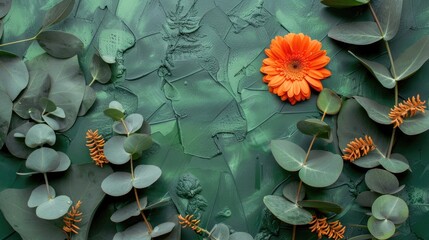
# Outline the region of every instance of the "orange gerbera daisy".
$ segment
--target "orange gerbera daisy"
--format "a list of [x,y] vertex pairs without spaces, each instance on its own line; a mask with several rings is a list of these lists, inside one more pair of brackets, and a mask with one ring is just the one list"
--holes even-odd
[[321,50],[322,45],[318,40],[313,40],[308,36],[301,33],[297,34],[293,33],[289,33],[283,37],[279,36],[275,37],[271,42],[270,48],[264,51],[268,57],[263,60],[263,64],[260,71],[266,75],[262,78],[264,82],[268,83],[269,91],[280,96],[283,101],[287,100],[293,105],[298,101],[309,99],[311,94],[310,86],[317,91],[321,91],[323,87],[320,81],[330,76],[331,72],[324,67],[329,63],[330,59],[326,54],[326,50]]

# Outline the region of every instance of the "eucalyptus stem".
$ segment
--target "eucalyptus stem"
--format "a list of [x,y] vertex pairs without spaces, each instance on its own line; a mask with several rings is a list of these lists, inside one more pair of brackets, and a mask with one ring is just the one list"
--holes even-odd
[[48,180],[47,175],[46,173],[43,173],[44,178],[45,182],[45,183],[47,190],[48,199],[52,199],[52,197],[50,191],[49,184]]
[[[92,84],[96,81],[96,79],[94,76],[93,78],[89,84],[88,85],[89,87],[93,85]],[[123,119],[122,120],[123,122]],[[125,125],[124,124],[124,126],[125,126]]]
[[[398,84],[396,81],[397,77],[396,68],[394,63],[393,56],[391,51],[390,46],[388,41],[384,39],[384,32],[382,28],[379,20],[371,4],[372,3],[368,3],[370,10],[378,28],[385,44],[385,45],[388,55],[391,67],[391,72],[393,77],[395,81],[394,93],[394,97],[395,105],[397,105],[399,96]],[[386,155],[387,158],[390,158],[394,143],[395,142],[396,128],[393,128],[392,132],[388,149]]]
[[[145,215],[141,206],[140,200],[137,189],[133,186],[133,189],[137,205],[144,222],[147,227],[149,235],[151,232],[152,234],[153,228],[151,224],[150,224]],[[135,177],[134,172],[133,159],[131,155],[130,160],[130,170],[132,179],[136,178]],[[122,123],[128,138],[130,134],[130,133],[123,118],[122,117],[121,122]],[[94,80],[89,84],[91,85]]]
[[42,32],[43,29],[41,29],[36,35],[30,38],[19,40],[11,42],[0,44],[0,47],[11,45],[24,42],[31,41],[37,39],[38,35]]

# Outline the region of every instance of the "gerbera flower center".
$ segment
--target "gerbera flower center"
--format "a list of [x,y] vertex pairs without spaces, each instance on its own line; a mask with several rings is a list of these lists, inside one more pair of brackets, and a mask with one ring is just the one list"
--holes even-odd
[[300,60],[293,60],[289,62],[288,65],[289,70],[296,71],[297,71],[301,70],[302,64]]

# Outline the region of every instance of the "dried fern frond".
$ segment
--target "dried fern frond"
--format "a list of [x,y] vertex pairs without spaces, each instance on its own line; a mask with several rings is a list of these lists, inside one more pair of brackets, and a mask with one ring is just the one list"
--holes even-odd
[[184,228],[189,227],[190,228],[197,233],[201,233],[203,230],[202,228],[197,225],[201,222],[200,221],[199,219],[193,219],[193,215],[187,215],[184,217],[181,215],[178,216],[179,220],[179,224],[183,226],[181,227]]
[[372,138],[369,136],[365,135],[364,138],[356,138],[352,141],[347,144],[347,148],[343,149],[344,155],[341,157],[345,160],[348,160],[352,162],[357,159],[366,155],[370,152],[376,149],[376,147],[373,142]]
[[86,137],[87,141],[86,142],[86,146],[89,148],[90,156],[97,166],[103,167],[103,164],[109,163],[109,162],[105,156],[103,146],[104,148],[105,141],[102,136],[102,135],[98,134],[98,130],[92,131],[90,128],[86,133]]
[[313,232],[317,232],[318,238],[318,239],[322,239],[323,235],[331,239],[337,240],[342,239],[344,238],[344,234],[346,229],[346,227],[341,224],[339,220],[329,223],[328,222],[326,217],[322,218],[318,218],[315,216],[313,216],[313,220],[308,224],[312,225],[308,228]]
[[71,210],[63,217],[64,227],[63,225],[63,230],[66,234],[68,239],[71,239],[71,234],[73,233],[77,235],[80,229],[76,224],[82,221],[82,212],[78,211],[82,203],[80,200],[74,205],[76,206],[72,206],[72,210]]
[[416,96],[418,97],[407,98],[409,99],[405,100],[392,108],[389,114],[389,118],[393,121],[390,121],[394,124],[394,128],[398,127],[403,123],[404,119],[410,117],[414,116],[417,112],[421,112],[424,113],[425,111],[426,106],[425,105],[426,101],[421,101],[419,95]]

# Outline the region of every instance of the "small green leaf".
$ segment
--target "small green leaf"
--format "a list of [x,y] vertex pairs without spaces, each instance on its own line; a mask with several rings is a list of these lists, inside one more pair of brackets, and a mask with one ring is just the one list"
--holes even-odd
[[379,220],[371,216],[368,220],[367,224],[369,232],[376,238],[381,240],[388,239],[394,235],[396,227],[395,226],[391,221],[387,220]]
[[343,23],[338,25],[334,27],[328,32],[328,36],[333,39],[343,42],[356,45],[368,45],[376,42],[382,39],[378,28],[375,22],[371,22],[353,22]]
[[141,155],[142,151],[143,151],[150,148],[152,144],[152,139],[149,135],[145,134],[135,133],[126,138],[124,142],[123,147],[126,152],[130,154],[136,154]]
[[48,220],[52,220],[57,219],[65,215],[72,204],[71,200],[68,196],[62,195],[51,199],[50,199],[46,202],[43,203],[36,208],[36,215],[40,218]]
[[407,160],[403,155],[399,154],[391,154],[391,157],[389,158],[381,158],[380,160],[380,164],[388,171],[392,173],[399,173],[406,172],[404,171],[411,169]]
[[48,114],[55,116],[59,118],[65,118],[65,113],[63,109],[59,107],[56,107],[56,109]]
[[312,214],[308,211],[299,207],[299,206],[291,202],[280,196],[268,195],[263,198],[263,201],[267,208],[280,220],[289,224],[296,225],[305,225],[312,221]]
[[304,208],[313,208],[325,213],[334,213],[338,214],[342,212],[342,208],[338,204],[330,202],[317,200],[303,200],[298,203],[298,205]]
[[50,172],[61,172],[65,171],[70,167],[71,163],[71,161],[69,157],[65,153],[58,151],[57,151],[59,158],[60,163],[59,166],[55,169]]
[[254,239],[249,233],[243,232],[235,232],[231,234],[229,240],[252,240]]
[[30,118],[36,122],[41,123],[39,122],[43,122],[42,117],[42,113],[39,109],[35,108],[31,108],[28,110]]
[[376,151],[372,151],[368,153],[368,155],[362,157],[352,162],[354,164],[357,166],[364,168],[372,168],[376,167],[380,165],[380,161],[383,157]]
[[0,148],[2,148],[5,142],[7,134],[9,130],[10,123],[12,115],[12,106],[13,108],[12,102],[9,97],[5,92],[0,90],[0,103],[1,101],[0,110]]
[[[176,224],[172,222],[166,222],[161,224],[160,224],[156,226],[150,234],[152,238],[153,238],[164,235],[171,232],[175,226]],[[228,228],[228,232],[229,234],[229,230]],[[224,238],[220,238],[218,239],[222,239]]]
[[[14,156],[22,159],[26,159],[28,156],[33,150],[33,149],[27,146],[24,142],[25,139],[21,139],[26,135],[28,131],[30,128],[36,124],[32,122],[25,122],[25,123],[21,125],[9,132],[9,134],[7,135],[5,144],[9,152]],[[22,137],[17,137],[15,136],[20,136]]]
[[83,98],[82,103],[79,110],[78,116],[84,116],[89,110],[92,107],[96,100],[96,94],[94,90],[90,86],[86,86],[85,91]]
[[47,98],[46,97],[42,97],[41,99],[40,97],[39,104],[41,108],[42,108],[44,112],[51,112],[55,111],[57,107],[54,102],[53,102]]
[[383,36],[384,40],[388,41],[394,38],[397,33],[399,28],[402,10],[403,0],[382,0],[377,2],[375,9],[378,18],[383,32]]
[[51,198],[55,197],[55,190],[50,185],[49,188],[49,193],[50,195],[48,197],[48,193],[47,189],[46,184],[44,184],[37,187],[32,191],[29,199],[28,200],[28,204],[27,202],[28,207],[33,208],[38,206],[45,202],[46,202]]
[[29,81],[29,74],[26,66],[20,57],[9,53],[0,51],[0,68],[4,69],[0,75],[0,90],[4,90],[9,96],[12,101],[20,94],[23,89],[25,89]]
[[98,54],[94,54],[91,62],[90,69],[91,74],[93,78],[94,79],[103,84],[107,83],[110,79],[112,74],[111,75],[111,70],[108,63],[104,62],[103,60]]
[[387,68],[387,67],[382,64],[375,62],[359,57],[350,51],[348,52],[352,55],[362,63],[375,77],[385,88],[391,89],[395,87],[396,83],[395,79],[392,76],[390,72]]
[[142,127],[144,120],[144,119],[142,115],[137,113],[134,113],[127,116],[124,121],[126,128],[122,122],[115,122],[113,126],[113,129],[116,133],[121,134],[128,134],[133,133],[137,131]]
[[104,114],[109,117],[116,121],[119,121],[124,118],[124,113],[120,111],[117,109],[111,108],[109,108],[104,110]]
[[33,148],[47,144],[51,146],[55,144],[56,140],[56,136],[54,131],[52,128],[45,124],[37,124],[33,126],[28,130],[28,131],[25,138],[25,144],[29,147]]
[[381,169],[370,169],[365,175],[365,182],[369,189],[375,192],[382,194],[389,194],[395,191],[399,188],[399,182],[395,175],[385,170]]
[[51,117],[47,115],[42,115],[42,118],[47,125],[51,128],[53,129],[51,130],[58,131],[60,129],[60,125],[59,125],[58,121]]
[[146,225],[141,221],[127,228],[125,231],[115,234],[113,240],[128,240],[132,239],[145,240],[150,240],[152,239],[149,233]]
[[330,138],[331,130],[330,126],[326,123],[325,122],[318,119],[305,119],[307,120],[302,120],[297,123],[297,127],[302,133],[307,135],[316,136],[320,138],[328,139]]
[[307,164],[299,171],[299,176],[302,181],[306,184],[313,187],[326,187],[336,182],[341,174],[343,167],[343,160],[340,155],[334,154],[330,152],[326,151],[316,150],[312,150],[309,155]]
[[288,171],[297,171],[301,169],[306,155],[305,151],[301,147],[296,144],[286,140],[271,140],[271,150],[274,157],[278,164],[283,168]]
[[399,126],[399,128],[404,134],[409,135],[417,135],[421,133],[426,132],[429,128],[429,116],[428,112],[423,113],[419,112],[414,116],[405,118],[404,119],[403,123]]
[[53,57],[62,59],[69,58],[81,52],[84,46],[82,42],[79,38],[72,34],[60,31],[53,31],[44,31],[38,34],[37,40],[41,48],[43,48],[47,53]]
[[118,110],[122,112],[123,114],[125,111],[123,107],[122,104],[117,101],[111,101],[109,104],[109,108],[117,109]]
[[[297,200],[296,198],[299,186],[299,184],[297,181],[293,181],[284,186],[283,191],[283,195],[284,197],[292,202],[294,202]],[[305,188],[303,184],[301,184],[298,201],[302,201],[304,199],[305,195]]]
[[101,185],[102,190],[107,194],[111,196],[122,196],[128,193],[132,188],[132,178],[130,173],[126,172],[114,172],[108,176],[104,179]]
[[128,204],[114,212],[110,218],[110,220],[116,223],[122,222],[130,218],[131,217],[140,215],[140,211],[144,209],[147,205],[147,197],[144,197],[140,199],[140,203],[141,209],[138,208],[137,202],[132,202]]
[[389,220],[396,224],[400,224],[406,221],[409,215],[409,210],[407,205],[405,201],[395,196],[389,195],[382,195],[376,199],[372,206],[372,213],[373,217],[379,220]]
[[341,108],[342,101],[340,97],[333,91],[331,89],[325,88],[319,93],[319,95],[317,99],[317,106],[319,110],[325,113],[330,115],[334,115],[338,113]]
[[215,239],[229,239],[230,235],[229,227],[222,223],[220,223],[215,225],[214,226],[211,231],[212,233],[212,235],[211,236]]
[[132,180],[132,184],[134,187],[139,189],[148,187],[157,181],[160,177],[162,173],[161,169],[158,167],[154,165],[139,165],[135,168],[134,173],[134,179]]
[[122,136],[114,136],[111,138],[105,143],[104,148],[104,153],[106,157],[111,163],[119,165],[128,162],[130,159],[130,154],[126,152],[124,148],[124,144],[127,138],[128,137]]
[[356,199],[356,201],[360,206],[365,207],[372,207],[372,206],[374,202],[380,195],[381,194],[370,191],[366,191],[359,193],[359,194]]
[[354,96],[354,97],[359,104],[365,109],[369,117],[376,122],[381,124],[388,125],[392,124],[390,117],[389,119],[390,108],[386,106],[380,104],[370,99],[363,97],[358,96]]
[[396,70],[397,75],[396,82],[407,78],[420,69],[423,65],[429,58],[429,36],[425,36],[417,42],[404,51],[394,62]]
[[48,11],[45,16],[42,26],[44,28],[48,27],[63,20],[64,19],[69,15],[72,10],[74,6],[75,1],[73,0],[63,0],[57,4],[50,9]]
[[38,172],[43,173],[49,172],[54,170],[57,169],[60,164],[60,161],[58,153],[54,150],[50,148],[43,147],[35,150],[29,155],[26,161],[26,167],[33,170]]
[[321,3],[331,7],[338,8],[345,8],[357,6],[363,5],[368,3],[371,0],[321,0]]

